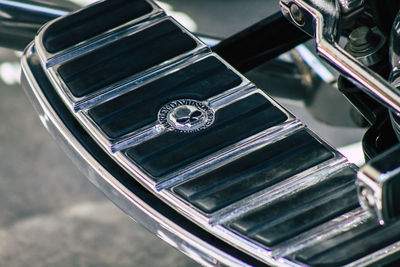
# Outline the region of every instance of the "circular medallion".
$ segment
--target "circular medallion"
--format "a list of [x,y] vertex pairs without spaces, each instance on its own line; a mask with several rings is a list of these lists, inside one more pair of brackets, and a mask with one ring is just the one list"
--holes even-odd
[[213,123],[214,119],[214,112],[207,105],[202,102],[196,100],[186,99],[181,99],[170,102],[166,104],[159,110],[158,117],[159,122],[166,128],[170,130],[179,132],[188,133],[196,132],[204,129],[208,127]]

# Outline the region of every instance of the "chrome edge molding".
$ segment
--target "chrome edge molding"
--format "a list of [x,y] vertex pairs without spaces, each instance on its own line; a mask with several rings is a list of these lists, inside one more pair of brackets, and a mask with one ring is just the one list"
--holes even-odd
[[[62,19],[62,17],[58,18],[47,24],[42,28],[38,34],[38,38],[35,39],[35,50],[41,60],[45,64],[45,68],[48,68],[57,64],[64,62],[89,51],[93,48],[92,44],[100,45],[104,45],[114,40],[109,40],[109,36],[120,31],[126,31],[126,28],[133,26],[134,30],[136,28],[140,28],[144,25],[146,25],[158,17],[162,17],[166,16],[164,10],[159,7],[154,1],[144,0],[154,9],[149,13],[121,25],[115,28],[113,28],[97,36],[93,37],[88,40],[82,42],[75,46],[66,49],[60,52],[56,53],[49,53],[44,49],[44,45],[42,41],[44,32],[48,29],[51,24]],[[84,7],[83,9],[87,9],[105,0],[101,0]],[[68,13],[68,15],[73,15],[81,10],[76,10],[78,11]],[[67,15],[66,13],[61,15]],[[135,28],[135,24],[139,24],[136,26]]]
[[275,185],[265,189],[252,195],[250,202],[250,197],[242,200],[215,213],[210,219],[210,225],[223,224],[234,219],[251,210],[267,204],[271,203],[284,197],[301,191],[327,179],[349,165],[345,158],[337,157],[325,162],[324,162],[296,175],[285,180]]
[[23,82],[29,90],[25,90],[35,108],[40,115],[41,120],[45,127],[64,149],[72,160],[96,187],[97,187],[111,200],[129,216],[153,233],[180,251],[201,264],[208,266],[220,265],[227,266],[249,266],[241,261],[224,252],[219,250],[180,227],[172,222],[135,195],[117,180],[87,152],[84,148],[64,124],[45,97],[37,83],[28,65],[27,58],[32,55],[32,44],[26,51],[22,59]]
[[[175,68],[189,61],[193,60],[193,56],[205,53],[210,53],[209,48],[191,33],[180,25],[176,20],[171,17],[162,17],[150,21],[144,27],[135,28],[135,24],[132,31],[128,31],[121,33],[116,33],[117,36],[113,36],[110,41],[114,42],[123,38],[137,33],[167,20],[172,22],[175,24],[195,41],[197,45],[194,49],[170,59],[150,68],[126,78],[123,80],[108,86],[97,92],[92,93],[83,97],[75,97],[70,91],[68,87],[60,76],[58,72],[61,62],[51,67],[46,67],[47,59],[41,59],[42,64],[55,88],[57,89],[60,96],[62,96],[69,109],[76,112],[94,105],[96,101],[100,100],[103,101],[102,96],[106,93],[110,94],[111,91],[122,89],[132,86],[132,83],[135,84],[141,83],[156,76],[158,77],[161,73]],[[39,35],[35,40],[40,40],[44,36]],[[84,49],[80,52],[83,54],[89,52]],[[40,41],[35,41],[36,43],[35,48],[39,45]]]
[[273,253],[273,257],[284,257],[294,253],[308,246],[315,244],[321,240],[325,240],[331,237],[339,235],[341,233],[346,232],[356,227],[371,218],[370,213],[360,208],[358,208],[340,216],[332,220],[309,231],[299,235],[296,237],[283,243],[281,247],[274,250]]
[[[229,230],[220,224],[256,207],[310,186],[323,179],[322,175],[327,175],[330,166],[336,170],[349,165],[345,158],[308,129],[311,135],[334,154],[334,158],[311,168],[255,195],[256,199],[252,204],[247,198],[213,214],[208,215],[197,210],[174,194],[170,189],[176,184],[200,174],[210,171],[261,147],[274,142],[305,127],[299,121],[267,95],[253,85],[247,79],[219,57],[209,51],[207,47],[189,32],[174,21],[182,29],[196,40],[197,46],[194,50],[164,62],[159,65],[103,89],[98,93],[81,98],[74,98],[56,72],[61,60],[69,60],[64,56],[71,52],[72,58],[87,52],[94,48],[91,44],[102,44],[100,38],[113,41],[146,28],[169,18],[159,16],[152,17],[138,25],[121,26],[111,30],[105,34],[91,39],[61,52],[60,60],[52,65],[48,62],[50,55],[43,50],[40,33],[36,40],[35,47],[37,47],[42,66],[58,94],[69,109],[82,125],[108,155],[147,189],[196,224],[230,244],[265,263],[280,266],[301,266],[283,257],[312,243],[313,238],[320,240],[357,226],[366,215],[355,210],[332,220],[327,223],[300,235],[280,245],[272,251]],[[160,183],[155,183],[148,174],[135,165],[121,150],[164,132],[163,128],[153,123],[146,128],[127,135],[120,140],[112,140],[106,137],[99,127],[91,120],[87,113],[89,108],[120,96],[147,83],[176,71],[208,56],[215,56],[243,80],[239,86],[207,100],[215,103],[215,109],[254,93],[262,94],[270,102],[288,116],[285,122],[240,141],[163,178]],[[244,264],[205,243],[196,244],[199,239],[160,215],[121,184],[100,166],[68,131],[45,98],[35,81],[26,61],[33,49],[33,44],[23,57],[23,70],[33,91],[29,93],[39,111],[42,121],[53,134],[64,140],[71,153],[78,155],[77,165],[87,164],[84,170],[89,179],[101,189],[113,201],[131,216],[139,218],[144,224],[148,223],[138,211],[131,211],[133,204],[138,206],[137,209],[168,230],[167,234],[154,227],[150,230],[170,243],[174,243],[174,238],[169,238],[170,233],[185,237],[183,245],[173,245],[184,253],[187,248],[195,247],[192,257],[204,264],[227,264],[232,266]],[[290,186],[288,191],[278,192],[281,187]],[[111,34],[116,34],[116,39],[110,38]],[[95,170],[87,170],[88,165]],[[267,195],[275,192],[272,198]],[[338,227],[346,228],[334,231]],[[211,262],[208,255],[212,256]]]

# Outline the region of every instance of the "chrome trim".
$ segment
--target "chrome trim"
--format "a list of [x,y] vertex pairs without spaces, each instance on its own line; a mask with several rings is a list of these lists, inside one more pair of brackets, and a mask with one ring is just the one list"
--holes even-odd
[[[168,188],[168,190],[163,190],[158,193],[168,195],[168,198],[171,205],[178,209],[186,209],[186,213],[190,213],[190,218],[193,218],[197,221],[203,221],[211,227],[225,223],[233,219],[262,205],[284,197],[301,189],[311,186],[320,180],[316,181],[314,180],[319,178],[318,168],[322,171],[330,166],[340,165],[346,163],[345,159],[335,158],[327,162],[324,162],[310,169],[308,169],[292,177],[290,177],[274,186],[270,187],[237,202],[221,210],[215,212],[211,214],[207,214],[196,208],[192,207],[190,203],[178,196],[173,192],[173,188]],[[292,190],[276,192],[277,187],[281,189],[286,185],[291,185],[293,186]],[[297,182],[301,179],[306,179],[298,189],[293,183]],[[274,140],[267,143],[263,146],[270,145],[278,140]],[[293,130],[292,134],[301,129],[301,127]],[[240,208],[238,204],[245,205]],[[274,194],[273,196],[269,196],[269,194]],[[253,150],[260,149],[258,147]],[[228,211],[232,213],[227,214]]]
[[215,153],[211,154],[199,161],[183,169],[164,177],[161,181],[155,184],[156,191],[158,191],[172,187],[180,183],[207,173],[247,155],[265,146],[276,142],[297,131],[301,127],[301,123],[299,121],[295,120],[266,130],[248,138],[242,140]]
[[353,262],[349,264],[345,265],[345,267],[369,266],[372,264],[384,259],[384,258],[394,254],[400,251],[400,241],[399,241],[384,248],[368,255]]
[[110,151],[113,153],[125,149],[134,145],[142,143],[154,138],[155,138],[163,134],[168,131],[163,125],[157,122],[153,123],[140,129],[130,134],[127,137],[119,139],[110,145]]
[[183,215],[191,220],[204,229],[212,233],[226,242],[263,262],[267,264],[271,264],[274,266],[303,266],[288,259],[281,257],[273,257],[270,250],[235,233],[229,230],[222,225],[211,225],[209,222],[209,218],[200,212],[195,210],[189,205],[180,200],[171,192],[166,190],[158,191],[159,198],[160,197],[172,206]]
[[135,176],[139,176],[146,185],[156,192],[175,185],[177,183],[194,176],[203,174],[245,155],[250,152],[264,146],[264,142],[274,142],[279,140],[279,135],[285,132],[289,132],[302,125],[298,120],[291,120],[281,125],[267,129],[259,133],[242,140],[191,164],[185,168],[174,172],[164,177],[162,177],[158,183],[154,182],[154,178],[139,167],[133,164],[131,159],[130,159],[121,151],[116,152],[114,156],[117,161],[121,163],[122,167]]
[[393,194],[395,194],[396,183],[396,179],[398,179],[400,172],[399,159],[398,161],[399,146],[395,146],[390,149],[382,153],[361,167],[357,174],[357,180],[356,182],[359,201],[362,207],[366,210],[368,210],[377,217],[379,224],[383,225],[398,218],[398,214],[393,207],[395,200]]
[[258,192],[219,211],[212,215],[209,222],[211,225],[224,224],[233,220],[250,211],[266,204],[272,203],[280,199],[296,193],[315,185],[332,177],[336,173],[349,165],[346,159],[337,155],[336,157],[313,167],[307,170],[289,178],[275,185]]
[[[385,217],[383,213],[383,188],[385,183],[392,177],[391,172],[387,173],[381,173],[370,165],[366,164],[360,168],[357,174],[357,179],[356,181],[358,198],[361,206],[364,210],[372,212],[376,216],[378,221],[381,225],[385,224]],[[398,169],[396,173],[400,172]]]
[[117,180],[84,149],[84,148],[63,123],[47,100],[36,81],[28,65],[27,58],[32,55],[33,46],[31,45],[22,58],[23,81],[31,90],[25,90],[31,101],[35,107],[45,127],[63,148],[74,162],[95,186],[105,193],[104,194],[126,213],[136,221],[153,233],[180,251],[201,264],[208,266],[222,265],[225,266],[249,266],[243,262],[222,251],[217,249],[174,223],[150,206],[144,201],[135,195]]
[[[215,54],[204,51],[203,53],[195,54],[190,57],[184,58],[178,61],[162,67],[154,71],[150,71],[146,74],[136,79],[131,80],[128,78],[126,83],[121,83],[120,85],[116,85],[115,88],[102,90],[102,92],[97,92],[97,94],[91,98],[86,100],[79,109],[84,112],[89,109],[111,100],[140,87],[150,83],[156,80],[178,71],[188,66]],[[251,83],[248,80],[247,83]]]
[[[133,25],[128,28],[119,28],[110,30],[110,31],[94,37],[89,40],[83,41],[83,43],[73,46],[62,51],[56,54],[50,58],[46,59],[45,67],[50,68],[56,65],[64,63],[74,59],[84,54],[95,50],[99,48],[109,44],[115,41],[115,36],[129,36],[129,34],[135,31],[139,31],[144,28],[154,25],[158,20],[162,19],[164,14],[161,13],[154,17],[150,17],[146,20],[142,21],[138,24]],[[41,39],[37,39],[37,43],[41,41]],[[38,43],[36,46],[43,45]]]
[[171,21],[179,27],[187,34],[193,38],[197,45],[194,49],[185,53],[165,61],[157,65],[128,77],[123,80],[110,85],[98,91],[82,97],[75,97],[71,92],[61,77],[58,72],[59,64],[49,68],[42,62],[43,66],[48,74],[50,80],[71,111],[76,112],[89,107],[97,101],[96,97],[102,97],[102,95],[108,92],[121,89],[124,90],[124,87],[131,87],[131,86],[144,81],[153,77],[153,75],[158,76],[159,73],[170,70],[170,68],[174,68],[181,63],[185,63],[186,60],[191,61],[194,56],[204,53],[209,53],[209,48],[202,43],[189,32],[185,29],[175,20],[171,17],[164,17],[154,21],[150,24],[130,32],[126,35],[117,36],[113,41],[116,41],[120,39],[137,33],[150,27],[167,20]]
[[354,228],[370,219],[371,217],[370,213],[360,208],[358,208],[329,221],[329,222],[314,228],[306,232],[301,234],[296,237],[284,242],[276,249],[272,253],[274,258],[286,257],[306,247],[316,244],[321,241],[338,235],[344,232],[346,232]]
[[213,47],[219,44],[222,40],[222,39],[215,37],[207,36],[200,33],[196,33],[197,38],[198,38],[209,47]]
[[[90,51],[93,47],[93,44],[100,42],[98,45],[104,45],[114,40],[110,38],[110,34],[111,35],[125,29],[126,28],[132,26],[135,28],[135,24],[138,24],[138,28],[139,27],[143,26],[140,24],[148,22],[159,17],[165,16],[164,10],[159,7],[154,1],[145,0],[153,9],[151,12],[107,31],[97,36],[93,37],[74,46],[66,49],[57,53],[50,53],[46,51],[43,41],[44,33],[53,23],[63,19],[62,17],[58,18],[47,24],[41,29],[35,41],[35,46],[36,52],[43,63],[45,68],[48,68],[60,63],[71,59],[82,54],[87,52],[86,48]],[[75,14],[82,10],[87,9],[93,6],[98,4],[100,2],[104,2],[104,0],[100,0],[87,6],[82,9],[69,13],[71,15]]]
[[[64,103],[82,125],[108,155],[137,181],[152,193],[194,223],[228,243],[265,263],[280,266],[300,266],[300,264],[282,258],[304,247],[352,228],[370,218],[369,214],[358,209],[345,214],[281,244],[272,251],[229,230],[222,224],[257,207],[306,188],[328,177],[321,177],[331,171],[336,171],[349,164],[345,158],[313,133],[308,131],[314,138],[334,152],[334,158],[304,171],[276,185],[254,194],[255,200],[249,197],[213,214],[206,214],[198,210],[174,194],[172,190],[174,186],[181,182],[212,170],[269,144],[273,143],[303,128],[302,123],[263,92],[253,86],[250,82],[223,60],[209,51],[207,47],[177,23],[175,23],[196,40],[198,47],[191,51],[111,86],[103,89],[87,97],[79,98],[72,97],[68,89],[57,74],[58,65],[52,66],[46,73]],[[286,121],[249,137],[195,162],[185,168],[163,177],[157,182],[140,167],[135,165],[121,150],[165,132],[165,128],[160,128],[158,124],[154,123],[116,140],[108,139],[98,126],[90,118],[88,114],[89,108],[111,100],[154,80],[179,70],[209,56],[216,56],[242,79],[242,84],[207,100],[213,108],[217,109],[254,93],[261,94],[288,117]],[[23,58],[24,72],[33,90],[33,99],[37,99],[39,112],[42,120],[49,130],[56,133],[60,132],[60,139],[66,139],[73,153],[79,153],[78,165],[88,162],[94,170],[85,170],[90,180],[103,190],[119,206],[132,216],[141,218],[139,212],[131,212],[132,208],[138,209],[167,229],[170,232],[160,231],[151,225],[147,225],[153,232],[204,264],[218,264],[239,265],[243,263],[218,250],[169,221],[160,215],[140,199],[136,201],[137,197],[121,184],[89,155],[61,122],[35,82],[26,61],[33,48],[32,45]],[[157,18],[148,23],[157,23],[171,18],[165,17],[161,19]],[[47,66],[46,55],[42,55],[42,68]],[[171,232],[186,241],[175,241]],[[132,30],[129,35],[150,26],[147,23],[143,28]],[[41,41],[36,41],[36,46],[42,50]],[[55,120],[57,129],[51,129]],[[82,43],[82,53],[91,50],[85,50]],[[98,174],[101,178],[92,178]],[[116,189],[109,192],[107,188]],[[114,31],[117,35],[122,32]],[[143,224],[149,223],[144,219]],[[44,111],[40,112],[42,106]],[[81,49],[78,44],[77,49]]]
[[242,84],[234,88],[228,90],[210,98],[205,101],[215,112],[225,107],[238,101],[248,97],[253,94],[263,92],[259,90],[253,85],[252,84],[242,85],[243,83]]
[[295,0],[281,0],[280,3],[282,12],[289,20],[293,20],[290,14],[290,5],[295,4],[301,8],[305,14],[305,22],[303,26],[296,25],[311,35],[315,35],[316,46],[317,52],[325,59],[332,64],[354,82],[359,85],[361,89],[383,105],[396,113],[400,113],[400,93],[396,90],[384,79],[376,73],[363,65],[341,47],[338,43],[338,24],[340,11],[335,1]]
[[[273,257],[272,251],[257,243],[250,241],[245,237],[237,234],[229,230],[223,225],[213,222],[213,216],[219,212],[209,215],[208,215],[193,207],[187,202],[174,194],[171,189],[165,190],[165,189],[158,192],[157,193],[159,197],[163,199],[182,214],[203,228],[236,247],[264,262],[268,264],[274,264],[269,260],[273,259],[282,262],[291,266],[301,266],[298,264],[290,261],[281,257]],[[312,169],[316,171],[319,167],[323,168],[327,168],[330,164],[334,165],[338,164],[337,168],[345,166],[340,164],[346,163],[346,159],[342,157],[338,152],[333,160],[316,165],[316,169]],[[313,175],[313,172],[309,169],[298,175],[304,178],[307,175]],[[281,195],[276,198],[285,196],[286,192],[281,192]],[[292,133],[301,129],[301,124],[299,128],[295,128]],[[251,203],[249,203],[252,209],[254,208]],[[257,207],[257,204],[253,205]],[[234,213],[237,211],[231,211]]]
[[[89,132],[99,133],[92,136],[110,151],[113,153],[144,142],[161,135],[169,131],[160,122],[156,121],[149,125],[142,127],[142,128],[118,138],[117,139],[109,138],[90,116],[87,110],[77,113],[77,115],[80,119],[85,127]],[[238,86],[204,101],[205,103],[209,103],[210,107],[215,112],[224,105],[228,105],[238,100],[231,97],[231,95],[245,97],[255,92],[255,88],[247,80],[243,80],[243,82]],[[103,99],[102,103],[103,103],[116,97],[108,99]],[[139,87],[130,88],[129,92],[138,88]],[[214,103],[214,99],[220,101]],[[123,93],[117,95],[122,97]],[[163,76],[167,74],[164,72]],[[211,56],[210,54],[205,57]],[[199,59],[205,58],[204,56]]]

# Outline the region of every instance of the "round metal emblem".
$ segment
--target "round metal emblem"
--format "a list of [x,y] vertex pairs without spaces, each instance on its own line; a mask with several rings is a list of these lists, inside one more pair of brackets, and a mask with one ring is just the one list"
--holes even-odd
[[208,127],[213,123],[214,119],[214,112],[207,105],[202,102],[196,100],[186,99],[181,99],[170,102],[166,104],[159,110],[158,117],[159,122],[166,128],[173,131],[186,133],[190,133],[199,131],[204,129]]

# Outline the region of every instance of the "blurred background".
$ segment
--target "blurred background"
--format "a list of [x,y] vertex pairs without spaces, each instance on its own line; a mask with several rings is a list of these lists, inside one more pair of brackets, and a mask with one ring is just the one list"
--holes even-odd
[[[45,130],[19,84],[19,54],[7,49],[0,49],[0,266],[197,266],[194,262],[136,224],[103,196],[76,168]],[[165,0],[160,4],[192,31],[220,38],[224,38],[262,19],[278,10],[278,0]],[[347,122],[339,125],[327,125],[320,120],[316,120],[309,111],[318,107],[306,103],[301,99],[293,99],[286,100],[278,95],[278,100],[335,146],[343,147],[355,155],[355,161],[361,161],[358,142],[364,130],[356,128],[349,119],[343,118]],[[272,81],[281,78],[277,72],[273,73],[268,64],[245,74],[261,88],[273,94],[281,89],[282,84],[275,88]],[[322,99],[337,99],[338,102],[343,103],[341,96],[322,83],[322,91],[314,96],[312,104]],[[287,89],[299,85],[299,77],[293,80]],[[343,104],[344,113],[337,116],[348,116],[349,106]],[[91,1],[74,1],[84,5]]]

